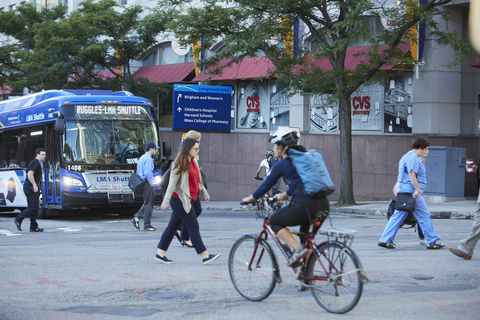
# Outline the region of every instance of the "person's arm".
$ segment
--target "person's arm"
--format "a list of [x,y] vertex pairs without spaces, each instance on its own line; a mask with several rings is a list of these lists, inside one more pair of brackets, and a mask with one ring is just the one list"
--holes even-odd
[[252,196],[256,199],[260,198],[263,195],[269,191],[275,184],[277,180],[283,176],[283,168],[281,162],[277,162],[272,168],[269,175],[265,177],[265,178],[263,182],[252,194]]
[[153,157],[151,160],[146,162],[146,178],[151,186],[153,186],[153,168],[154,170]]
[[170,177],[168,186],[165,195],[164,193],[164,198],[161,205],[161,210],[166,211],[169,205],[171,197],[173,193],[174,189],[178,182],[181,176],[178,171],[178,168],[174,169],[171,169]]
[[255,178],[259,178],[259,174],[261,173],[263,167],[262,164],[260,164],[256,172],[255,177]]
[[36,194],[38,191],[38,187],[34,179],[34,170],[30,170],[27,175],[28,179],[31,183],[33,186],[33,190]]
[[420,194],[420,187],[419,187],[416,175],[416,173],[412,171],[410,171],[408,175],[410,180],[412,184],[415,189],[415,190],[412,196],[413,196],[414,199],[418,198],[418,197]]

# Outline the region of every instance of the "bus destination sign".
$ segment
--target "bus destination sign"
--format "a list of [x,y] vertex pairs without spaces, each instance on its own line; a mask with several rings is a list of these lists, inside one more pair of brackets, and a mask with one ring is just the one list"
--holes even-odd
[[149,119],[148,114],[144,107],[140,106],[122,105],[76,105],[76,119],[104,119],[106,118],[123,119],[133,118],[138,119]]

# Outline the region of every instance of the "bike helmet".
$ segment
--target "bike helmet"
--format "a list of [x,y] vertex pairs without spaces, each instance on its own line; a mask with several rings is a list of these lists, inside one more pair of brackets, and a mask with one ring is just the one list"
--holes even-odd
[[296,131],[292,129],[280,129],[273,133],[270,138],[269,141],[273,143],[279,144],[285,147],[288,146],[297,145],[299,139]]
[[274,155],[274,154],[273,150],[269,149],[267,150],[266,150],[265,154],[266,158],[273,157]]

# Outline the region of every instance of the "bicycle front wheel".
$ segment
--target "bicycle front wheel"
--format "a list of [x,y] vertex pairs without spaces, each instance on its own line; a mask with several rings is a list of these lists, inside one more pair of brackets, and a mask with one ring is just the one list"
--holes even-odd
[[316,301],[327,311],[333,313],[346,313],[355,307],[361,296],[363,288],[363,284],[361,280],[360,265],[355,255],[351,253],[350,249],[338,243],[327,242],[317,246],[319,254],[319,259],[312,253],[307,263],[305,284],[310,290]]
[[275,262],[273,254],[265,240],[261,239],[257,247],[255,244],[255,238],[251,236],[245,236],[235,242],[230,252],[228,263],[230,278],[236,290],[245,298],[252,301],[260,301],[268,297],[272,292],[276,284],[275,277]]

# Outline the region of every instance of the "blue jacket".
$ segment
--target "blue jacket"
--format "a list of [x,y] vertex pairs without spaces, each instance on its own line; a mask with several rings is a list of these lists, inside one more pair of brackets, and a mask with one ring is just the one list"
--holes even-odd
[[142,179],[147,179],[151,187],[152,185],[153,187],[153,172],[154,166],[153,159],[149,153],[145,152],[140,158],[138,163],[137,166],[137,173],[140,177]]

